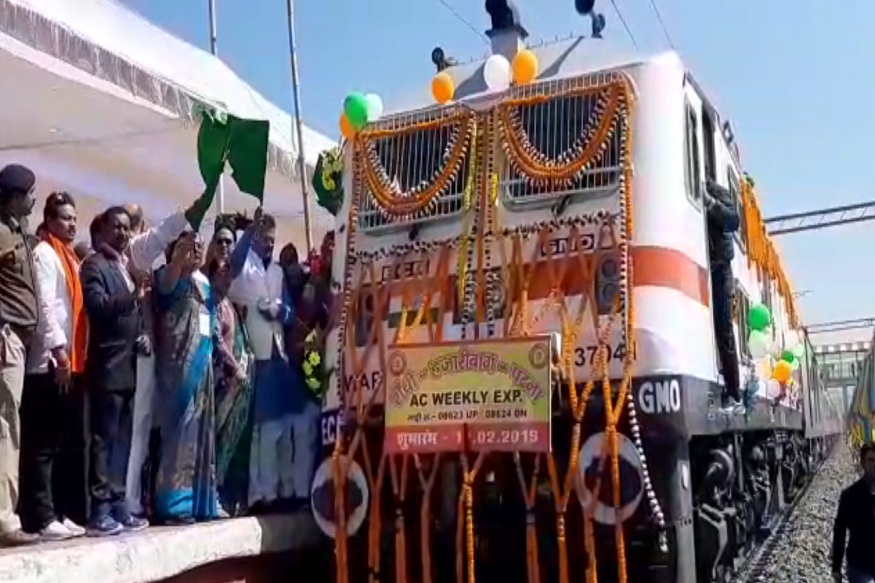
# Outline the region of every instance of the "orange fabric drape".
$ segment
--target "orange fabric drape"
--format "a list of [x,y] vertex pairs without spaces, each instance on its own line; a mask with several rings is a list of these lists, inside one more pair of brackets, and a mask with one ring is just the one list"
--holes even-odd
[[71,316],[72,326],[72,337],[68,348],[72,373],[80,373],[84,372],[87,342],[87,321],[84,306],[81,282],[79,275],[79,260],[71,246],[66,244],[53,235],[46,233],[43,238],[53,249],[60,259],[64,270],[66,283],[71,302],[72,310]]

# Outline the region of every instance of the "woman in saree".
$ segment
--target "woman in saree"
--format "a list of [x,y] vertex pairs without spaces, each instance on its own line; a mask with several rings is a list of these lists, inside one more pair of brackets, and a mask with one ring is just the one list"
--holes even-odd
[[156,413],[160,435],[160,453],[154,492],[154,514],[159,521],[174,524],[185,524],[216,518],[218,513],[215,436],[216,432],[215,393],[213,366],[214,349],[218,334],[218,321],[209,281],[198,269],[203,259],[203,243],[196,233],[184,233],[168,249],[168,263],[155,272],[153,293],[157,392],[161,405]]
[[226,260],[214,259],[207,268],[220,326],[220,346],[215,368],[216,380],[216,437],[217,479],[221,514],[231,516],[242,515],[247,509],[250,452],[252,436],[252,411],[254,359],[242,319],[226,295],[233,279],[230,264]]

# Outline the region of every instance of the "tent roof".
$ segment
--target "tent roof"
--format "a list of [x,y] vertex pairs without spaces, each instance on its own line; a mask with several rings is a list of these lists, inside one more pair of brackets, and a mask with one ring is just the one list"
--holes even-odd
[[[294,175],[294,163],[298,150],[291,116],[270,102],[242,80],[219,58],[174,36],[113,0],[2,0],[0,8],[0,31],[46,54],[73,65],[94,76],[108,81],[181,117],[190,119],[192,99],[211,105],[223,106],[239,117],[270,120],[272,144],[286,156],[274,162],[288,167],[289,174]],[[334,141],[304,126],[305,161],[312,166],[321,151],[332,146]]]
[[[138,202],[153,219],[182,206],[203,189],[195,154],[196,119],[191,116],[195,102],[218,106],[240,117],[270,120],[271,132],[265,208],[282,219],[299,221],[302,214],[301,187],[294,168],[298,150],[291,116],[266,100],[217,58],[173,36],[112,0],[0,0],[0,64],[4,71],[0,84],[5,104],[0,114],[0,164],[16,160],[31,165],[38,175],[81,196],[88,196],[106,203]],[[304,128],[304,157],[310,174],[320,152],[335,143],[311,129]],[[232,181],[225,180],[226,210],[247,210],[255,207],[254,199],[239,194]],[[310,204],[315,223],[329,229],[332,218],[314,204]]]

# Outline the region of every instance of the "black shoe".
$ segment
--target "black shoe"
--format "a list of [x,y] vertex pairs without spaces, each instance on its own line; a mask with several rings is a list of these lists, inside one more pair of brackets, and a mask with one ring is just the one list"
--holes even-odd
[[123,526],[118,522],[109,516],[104,516],[90,522],[86,530],[87,537],[102,537],[118,535],[123,531]]
[[127,518],[127,519],[120,522],[125,532],[139,532],[144,530],[149,527],[149,521],[145,519],[136,517],[132,515]]

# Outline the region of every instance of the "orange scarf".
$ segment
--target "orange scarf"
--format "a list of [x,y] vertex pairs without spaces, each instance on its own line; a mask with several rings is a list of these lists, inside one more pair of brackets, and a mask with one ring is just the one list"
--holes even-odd
[[71,300],[72,310],[71,318],[72,322],[72,337],[69,349],[70,353],[71,369],[73,373],[80,373],[84,372],[87,343],[87,320],[84,308],[82,288],[79,273],[79,260],[71,246],[64,243],[50,233],[45,233],[43,240],[51,246],[60,259],[64,270],[67,289]]

